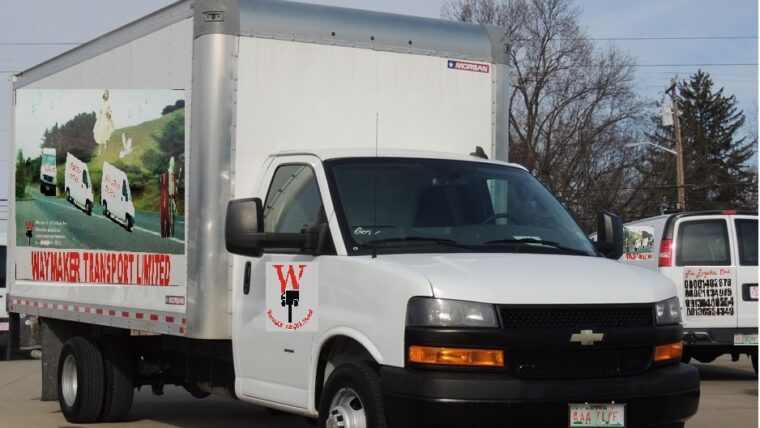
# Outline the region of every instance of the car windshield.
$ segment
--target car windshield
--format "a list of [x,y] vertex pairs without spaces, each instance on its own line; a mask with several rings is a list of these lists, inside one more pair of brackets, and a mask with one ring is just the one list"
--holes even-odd
[[349,158],[325,162],[328,179],[347,248],[350,254],[367,254],[371,252],[452,252],[473,251],[538,252],[596,256],[596,251],[577,223],[551,193],[526,171],[515,167],[479,162],[410,158]]
[[44,154],[41,161],[43,165],[48,165],[55,166],[55,159],[56,161],[55,155]]

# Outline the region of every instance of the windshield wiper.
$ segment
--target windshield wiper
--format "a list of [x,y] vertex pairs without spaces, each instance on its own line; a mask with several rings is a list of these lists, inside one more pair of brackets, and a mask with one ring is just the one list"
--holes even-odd
[[409,236],[405,237],[379,239],[362,244],[364,247],[377,248],[376,244],[381,243],[408,242],[427,243],[437,245],[441,245],[471,250],[475,250],[475,247],[460,243],[454,240],[442,238],[419,236]]
[[569,253],[588,256],[589,254],[585,251],[564,246],[557,242],[546,240],[531,238],[525,238],[521,239],[505,239],[493,240],[485,242],[484,245],[514,244],[535,244],[559,250]]

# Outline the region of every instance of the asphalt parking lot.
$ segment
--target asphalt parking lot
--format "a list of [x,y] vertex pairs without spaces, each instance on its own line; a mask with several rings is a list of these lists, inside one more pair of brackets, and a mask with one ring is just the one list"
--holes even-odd
[[[128,422],[116,425],[110,424],[94,424],[87,427],[117,426],[126,428],[135,427],[179,427],[188,428],[220,426],[231,427],[300,428],[310,427],[301,416],[273,416],[263,408],[217,397],[210,397],[200,400],[194,399],[181,388],[167,388],[165,394],[159,397],[152,395],[149,388],[144,388],[135,395],[135,401]],[[702,377],[702,391],[699,413],[686,424],[690,428],[709,428],[722,427],[741,428],[758,426],[758,383],[748,358],[744,357],[735,363],[725,356],[710,364],[696,364]],[[0,362],[0,427],[24,427],[28,428],[71,427],[60,413],[57,402],[39,402],[40,362],[35,360]]]

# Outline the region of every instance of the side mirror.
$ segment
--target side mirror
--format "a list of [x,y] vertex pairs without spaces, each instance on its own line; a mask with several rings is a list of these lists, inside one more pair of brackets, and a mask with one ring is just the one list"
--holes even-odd
[[226,248],[230,253],[255,257],[260,257],[263,253],[263,249],[259,244],[258,235],[263,234],[263,215],[262,202],[260,198],[243,199],[233,200],[228,203],[225,225],[225,238]]
[[614,259],[619,259],[624,253],[624,240],[623,221],[617,216],[607,212],[598,213],[597,222],[597,239],[594,244],[597,250],[607,258]]
[[302,233],[268,233],[263,231],[264,226],[262,202],[260,198],[231,200],[228,204],[225,227],[225,238],[226,248],[230,253],[253,257],[261,257],[265,249],[295,249],[313,253],[319,248],[320,230],[306,231]]

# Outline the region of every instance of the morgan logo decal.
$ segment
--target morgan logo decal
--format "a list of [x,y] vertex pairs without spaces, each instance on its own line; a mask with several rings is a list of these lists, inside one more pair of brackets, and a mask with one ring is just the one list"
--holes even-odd
[[273,332],[316,331],[318,327],[318,264],[311,262],[298,262],[294,263],[266,263],[266,331]]
[[451,69],[476,72],[485,73],[489,73],[490,69],[490,65],[486,64],[477,63],[469,62],[454,60],[448,60],[447,63],[448,68]]

